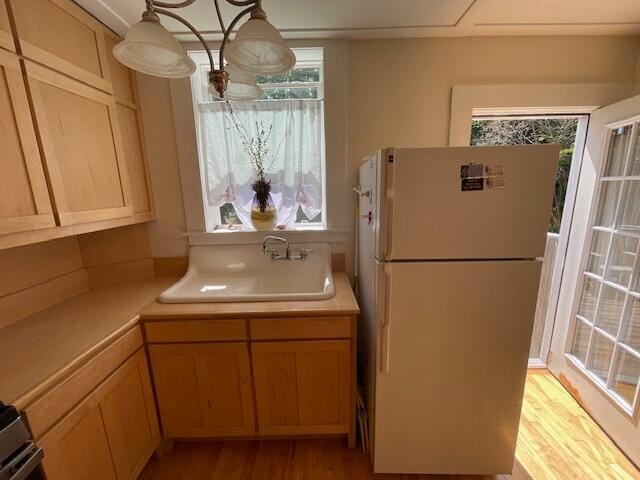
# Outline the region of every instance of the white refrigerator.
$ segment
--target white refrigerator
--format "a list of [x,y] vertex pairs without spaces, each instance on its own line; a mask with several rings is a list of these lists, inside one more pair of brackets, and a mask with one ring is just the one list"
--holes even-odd
[[375,472],[383,473],[498,474],[512,471],[540,273],[551,209],[559,149],[553,145],[530,146],[427,148],[387,148],[368,158],[360,168],[360,182],[358,256],[359,300],[362,312],[360,328],[360,369],[365,385],[369,418],[370,450]]

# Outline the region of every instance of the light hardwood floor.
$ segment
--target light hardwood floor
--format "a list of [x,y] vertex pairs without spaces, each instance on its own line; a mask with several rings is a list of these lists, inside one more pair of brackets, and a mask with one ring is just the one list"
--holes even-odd
[[640,479],[640,473],[599,428],[561,385],[546,371],[531,371],[528,376],[523,411],[516,455],[517,459],[513,477],[505,476],[498,477],[381,475],[373,475],[368,458],[358,449],[348,450],[344,439],[316,439],[298,440],[177,443],[174,453],[168,455],[161,461],[152,460],[141,476],[141,480],[317,480],[394,480],[398,479],[503,480],[509,479],[564,480]]

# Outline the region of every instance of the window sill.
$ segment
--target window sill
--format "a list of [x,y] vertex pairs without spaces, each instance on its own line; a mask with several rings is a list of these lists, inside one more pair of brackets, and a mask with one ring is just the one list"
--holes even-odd
[[351,231],[347,229],[329,229],[318,226],[318,227],[291,228],[283,230],[259,231],[251,229],[238,230],[232,229],[221,229],[210,232],[188,232],[183,235],[188,237],[189,245],[217,245],[240,244],[259,244],[266,235],[276,235],[285,238],[293,243],[308,243],[312,242],[333,243],[346,243],[351,241]]

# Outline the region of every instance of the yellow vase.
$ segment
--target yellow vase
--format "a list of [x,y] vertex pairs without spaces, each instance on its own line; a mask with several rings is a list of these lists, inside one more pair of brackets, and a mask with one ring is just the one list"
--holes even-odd
[[277,222],[277,211],[270,195],[268,197],[267,203],[265,207],[261,208],[256,196],[254,195],[251,212],[251,222],[256,230],[266,231],[275,229]]

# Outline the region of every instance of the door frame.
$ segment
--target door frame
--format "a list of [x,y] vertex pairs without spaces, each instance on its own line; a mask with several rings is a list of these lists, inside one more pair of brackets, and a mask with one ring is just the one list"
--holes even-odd
[[568,245],[577,191],[577,186],[589,124],[589,114],[603,106],[618,102],[633,95],[635,90],[634,84],[532,84],[506,85],[457,85],[452,88],[449,146],[470,146],[471,124],[474,117],[483,116],[587,116],[579,126],[576,138],[576,148],[573,156],[562,221],[568,227],[561,229],[553,271],[540,355],[540,362],[530,362],[529,368],[546,368],[549,363],[556,315]]

